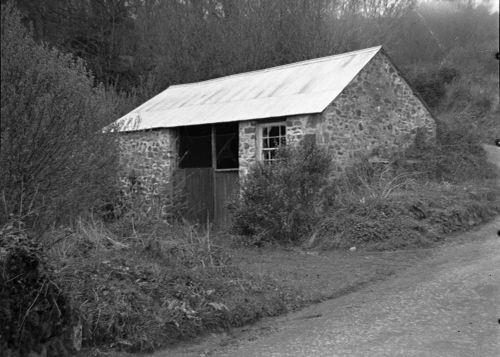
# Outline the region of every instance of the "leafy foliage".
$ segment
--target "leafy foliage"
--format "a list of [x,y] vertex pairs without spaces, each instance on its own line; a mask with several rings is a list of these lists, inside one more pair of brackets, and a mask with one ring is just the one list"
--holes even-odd
[[100,134],[101,128],[113,118],[114,103],[101,86],[94,86],[92,77],[81,60],[43,44],[36,44],[31,35],[22,25],[20,14],[10,5],[2,5],[1,44],[1,110],[2,122],[1,126],[0,177],[2,204],[0,211],[0,222],[5,222],[11,213],[21,217],[29,215],[32,222],[37,219],[38,224],[48,225],[79,214],[95,205],[114,182],[115,162],[115,145],[113,137]]
[[265,240],[272,240],[284,242],[296,242],[308,232],[318,219],[322,201],[321,192],[330,173],[331,165],[331,160],[327,152],[313,143],[302,141],[300,145],[281,148],[278,153],[277,160],[269,164],[257,163],[250,171],[242,187],[241,198],[234,211],[234,231],[239,234],[253,236],[256,241]]

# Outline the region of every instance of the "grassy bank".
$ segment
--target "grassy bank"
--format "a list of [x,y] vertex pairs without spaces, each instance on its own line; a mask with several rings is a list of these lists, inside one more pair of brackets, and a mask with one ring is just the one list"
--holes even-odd
[[385,190],[369,191],[365,189],[349,194],[344,195],[319,224],[308,244],[318,249],[347,248],[354,246],[368,249],[385,250],[425,247],[429,247],[442,240],[450,233],[468,230],[482,223],[487,222],[500,213],[500,201],[496,181],[484,181],[480,183],[457,184],[445,183],[420,183],[413,181],[401,184]]
[[74,229],[54,232],[43,242],[48,248],[49,256],[55,265],[59,284],[70,296],[75,305],[79,307],[83,330],[83,344],[88,347],[97,346],[102,350],[151,351],[157,348],[199,335],[207,331],[216,331],[250,323],[262,317],[280,314],[288,310],[293,304],[295,292],[289,287],[281,287],[271,278],[255,277],[242,271],[231,263],[231,256],[221,247],[214,243],[209,233],[202,233],[187,225],[167,225],[154,229],[162,233],[137,234],[127,237],[119,237],[100,224],[93,222],[79,222]]

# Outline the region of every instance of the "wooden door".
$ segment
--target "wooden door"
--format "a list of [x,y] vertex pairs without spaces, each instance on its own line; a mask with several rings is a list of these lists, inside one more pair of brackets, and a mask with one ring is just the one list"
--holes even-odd
[[214,200],[214,223],[220,228],[229,228],[231,221],[231,213],[227,205],[234,199],[236,198],[239,192],[239,169],[232,169],[230,170],[215,170],[215,182],[214,189],[215,187]]
[[[180,153],[182,157],[180,165],[180,176],[184,181],[186,209],[183,216],[189,220],[200,224],[213,223],[220,228],[228,228],[231,222],[229,204],[239,192],[239,171],[238,167],[239,141],[239,123],[223,123],[209,126],[205,125],[180,128]],[[192,168],[197,166],[206,166],[203,168]]]
[[230,170],[217,170],[215,171],[211,168],[185,168],[179,170],[179,179],[184,180],[186,209],[185,208],[184,217],[193,223],[197,223],[202,225],[206,224],[208,219],[210,223],[214,223],[219,228],[228,228],[231,223],[231,213],[227,205],[236,197],[239,192],[239,174],[238,169]]
[[214,218],[214,197],[213,168],[185,168],[183,169],[179,169],[181,179],[183,179],[185,184],[186,206],[186,210],[184,214],[185,218],[194,223],[203,224],[207,224],[207,218],[211,223]]

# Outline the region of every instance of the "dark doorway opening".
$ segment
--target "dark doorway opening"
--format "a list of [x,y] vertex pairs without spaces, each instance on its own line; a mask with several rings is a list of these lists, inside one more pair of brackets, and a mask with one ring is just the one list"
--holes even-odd
[[216,169],[239,169],[239,130],[238,123],[224,123],[215,125],[215,137],[216,159]]
[[[213,125],[201,125],[182,127],[179,128],[179,136],[180,142],[179,147],[180,159],[179,168],[204,168],[213,167],[217,169],[239,169],[239,128],[238,123],[231,122]],[[215,142],[214,148],[212,144],[213,137]],[[215,161],[216,165],[212,165]]]
[[212,153],[211,155],[212,147],[211,141],[212,125],[199,125],[195,126],[179,127],[179,151],[180,157],[179,168],[208,168],[212,167]]

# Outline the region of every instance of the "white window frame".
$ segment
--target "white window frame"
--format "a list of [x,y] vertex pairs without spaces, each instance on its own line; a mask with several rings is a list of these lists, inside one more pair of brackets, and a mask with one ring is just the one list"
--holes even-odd
[[[264,123],[258,124],[257,129],[257,133],[256,137],[257,143],[256,148],[257,146],[257,160],[264,162],[271,162],[276,160],[274,159],[264,159],[264,151],[276,151],[278,147],[286,144],[287,130],[286,122],[280,122],[276,122]],[[281,134],[281,128],[279,135],[271,137],[267,134],[267,139],[272,139],[278,138],[280,145],[277,147],[269,148],[264,148],[264,144],[263,140],[265,139],[264,134],[264,129],[269,129],[273,127],[284,127],[284,135]],[[285,144],[281,144],[283,138]]]

